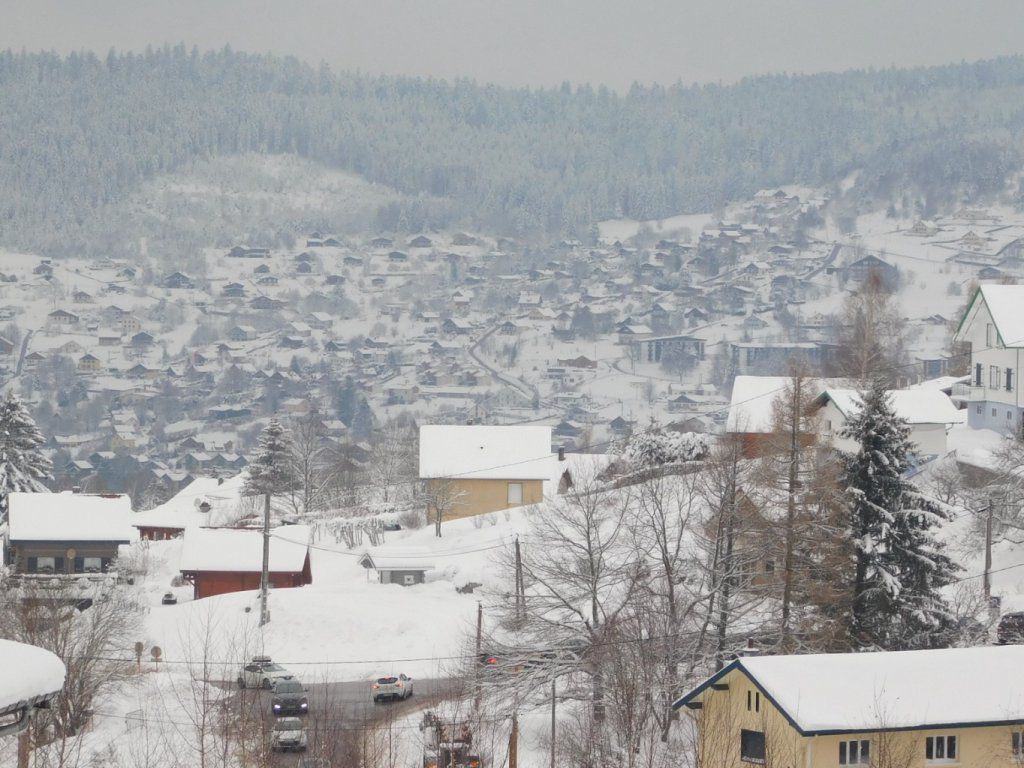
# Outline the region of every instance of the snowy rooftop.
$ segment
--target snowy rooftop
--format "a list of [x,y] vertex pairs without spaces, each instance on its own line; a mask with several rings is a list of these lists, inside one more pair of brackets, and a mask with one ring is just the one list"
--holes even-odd
[[136,538],[135,529],[130,525],[131,501],[127,495],[98,495],[64,492],[55,494],[43,493],[12,493],[9,497],[9,536],[12,541],[118,541],[128,543]]
[[1024,720],[1024,688],[1007,682],[1024,664],[1024,644],[920,651],[747,657],[738,659],[713,678],[678,701],[676,707],[699,698],[714,680],[738,668],[751,677],[804,734],[831,732],[855,732],[914,727],[943,727]]
[[420,428],[419,466],[421,478],[450,477],[464,479],[549,479],[551,475],[551,428],[547,426],[465,426],[427,425]]
[[1024,285],[983,285],[979,290],[991,315],[996,326],[1001,340],[1005,346],[1010,347],[1024,346],[1024,314],[1020,311],[1024,302]]
[[[262,567],[262,531],[257,529],[190,528],[185,531],[182,552],[179,567],[180,571],[206,571],[259,572]],[[271,531],[269,570],[273,572],[297,573],[303,570],[307,554],[310,529],[305,525],[282,526]]]
[[[222,482],[215,478],[197,478],[165,503],[153,509],[133,514],[130,522],[137,527],[144,526],[162,528],[173,528],[184,529],[192,526],[215,525],[222,525],[230,519],[237,510],[241,497],[241,490],[247,475],[243,473]],[[206,513],[200,511],[199,506],[205,502],[212,508]]]
[[406,570],[421,571],[432,570],[435,566],[434,562],[435,556],[427,547],[396,547],[382,546],[367,551],[362,555],[360,562],[364,567],[379,570]]
[[65,665],[56,655],[47,650],[34,646],[9,640],[0,639],[0,659],[4,660],[0,667],[0,713],[22,702],[59,692],[63,688],[66,672]]
[[[959,411],[945,393],[937,389],[917,389],[915,390],[890,390],[888,394],[895,413],[909,424],[951,424],[963,421],[963,412]],[[827,389],[822,397],[830,398],[838,409],[847,417],[857,412],[861,406],[861,393],[853,389]]]
[[789,377],[758,376],[737,376],[734,382],[726,427],[726,431],[732,433],[767,433],[772,431],[773,411],[773,402],[785,389],[789,381]]

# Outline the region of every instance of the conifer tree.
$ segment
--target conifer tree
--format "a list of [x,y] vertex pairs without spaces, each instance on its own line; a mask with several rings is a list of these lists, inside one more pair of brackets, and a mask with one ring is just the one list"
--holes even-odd
[[260,594],[261,606],[260,625],[269,623],[267,599],[269,572],[270,526],[271,498],[275,495],[290,492],[298,486],[299,482],[295,466],[295,449],[290,435],[276,418],[272,418],[260,436],[256,456],[248,466],[248,475],[243,492],[247,495],[263,495],[264,501],[263,553]]
[[51,478],[52,464],[42,450],[45,441],[27,408],[18,396],[10,392],[0,403],[0,521],[5,520],[7,513],[7,495],[12,492],[50,492],[44,482]]
[[922,495],[906,477],[914,447],[906,423],[897,416],[882,382],[876,379],[862,396],[862,407],[849,420],[842,434],[860,444],[856,452],[845,460],[843,478],[850,516],[850,530],[856,561],[851,618],[851,638],[856,645],[894,650],[942,646],[952,623],[951,609],[939,590],[954,580],[958,568],[943,552],[943,547],[934,534],[934,528],[949,516],[946,506]]

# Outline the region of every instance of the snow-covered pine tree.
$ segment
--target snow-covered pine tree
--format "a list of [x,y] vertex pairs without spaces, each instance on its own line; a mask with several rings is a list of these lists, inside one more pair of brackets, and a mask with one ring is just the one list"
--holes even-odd
[[953,581],[958,568],[943,552],[943,546],[934,536],[934,528],[950,516],[945,505],[922,495],[906,477],[913,446],[906,423],[895,414],[883,382],[877,379],[862,396],[862,407],[849,419],[842,435],[859,443],[859,450],[845,459],[843,481],[850,511],[850,529],[856,561],[851,619],[851,638],[854,644],[893,650],[941,646],[952,624],[951,608],[938,590]]
[[247,495],[262,495],[264,499],[263,548],[260,596],[261,609],[260,626],[270,622],[267,600],[269,583],[270,518],[272,496],[293,491],[299,486],[299,479],[295,462],[295,447],[290,435],[276,418],[272,418],[260,435],[256,456],[248,466],[248,475],[242,491]]
[[48,457],[41,450],[45,441],[27,408],[18,396],[10,392],[0,403],[0,522],[7,520],[7,495],[12,492],[49,492],[44,481],[51,479],[52,465]]
[[294,444],[289,433],[276,418],[272,418],[260,435],[256,455],[247,467],[248,475],[242,492],[246,495],[256,495],[273,496],[294,490],[299,483],[295,467]]

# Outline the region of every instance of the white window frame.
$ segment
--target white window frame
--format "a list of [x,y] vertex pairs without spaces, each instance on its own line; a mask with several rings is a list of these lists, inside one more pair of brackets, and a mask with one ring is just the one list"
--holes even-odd
[[1001,371],[998,365],[989,365],[989,388],[994,389],[1000,389],[1000,377]]
[[[958,734],[942,734],[940,735],[926,737],[925,754],[927,765],[956,765],[960,763],[960,752]],[[948,758],[949,748],[952,744],[954,755]],[[935,757],[939,751],[943,753],[942,757]],[[929,751],[933,757],[928,757]]]
[[51,571],[56,572],[56,557],[50,556],[36,556],[36,572],[40,572],[44,568],[49,568]]
[[[839,766],[866,765],[870,765],[870,760],[871,752],[869,739],[855,739],[851,740],[843,740],[839,742]],[[856,759],[851,759],[854,754]]]
[[507,486],[507,503],[511,505],[523,505],[523,482],[509,482]]

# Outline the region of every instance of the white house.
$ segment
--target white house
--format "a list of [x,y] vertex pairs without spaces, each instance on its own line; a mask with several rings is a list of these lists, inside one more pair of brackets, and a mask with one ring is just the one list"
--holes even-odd
[[[939,389],[889,390],[890,401],[897,416],[906,421],[910,429],[910,439],[915,443],[917,456],[931,456],[942,455],[947,452],[947,433],[950,426],[963,420],[963,414],[955,406],[947,395]],[[849,419],[861,406],[861,395],[857,390],[828,388],[815,401],[820,408],[819,415],[822,430],[825,436],[837,450],[851,452],[857,450],[857,442],[839,435]]]
[[968,399],[968,425],[977,429],[991,429],[1008,434],[1020,433],[1024,408],[1019,383],[1022,351],[1024,347],[1024,285],[984,285],[976,291],[954,335],[954,343],[970,345],[971,363],[971,376]]

